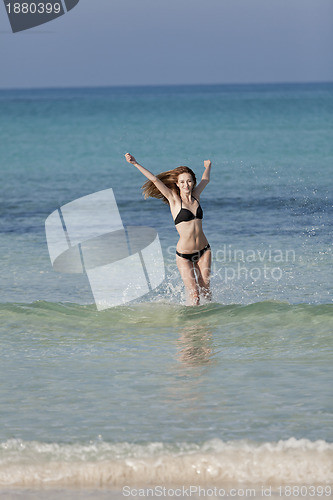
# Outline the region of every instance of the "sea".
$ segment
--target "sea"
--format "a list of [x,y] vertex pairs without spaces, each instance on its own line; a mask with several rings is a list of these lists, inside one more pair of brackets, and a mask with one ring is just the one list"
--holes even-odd
[[[332,498],[333,467],[332,392],[332,356],[333,84],[203,85],[0,90],[0,281],[0,496],[6,499],[87,499],[157,497],[262,498]],[[71,201],[112,188],[123,225],[151,227],[159,236],[166,276],[157,287],[130,301],[98,311],[87,275],[60,272],[52,267],[45,231],[45,220]],[[146,178],[123,158],[127,151],[154,174],[187,164],[201,181],[204,159],[212,161],[211,180],[201,195],[204,231],[212,249],[212,302],[188,307],[183,285],[174,262],[178,235],[168,207],[156,199],[143,199],[141,188]]]

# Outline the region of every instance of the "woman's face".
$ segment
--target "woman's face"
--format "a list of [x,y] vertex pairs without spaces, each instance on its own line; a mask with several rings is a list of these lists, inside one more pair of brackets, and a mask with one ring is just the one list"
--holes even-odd
[[191,193],[192,190],[194,186],[194,182],[191,174],[187,173],[183,173],[178,176],[178,178],[177,185],[180,190],[181,193],[187,194]]

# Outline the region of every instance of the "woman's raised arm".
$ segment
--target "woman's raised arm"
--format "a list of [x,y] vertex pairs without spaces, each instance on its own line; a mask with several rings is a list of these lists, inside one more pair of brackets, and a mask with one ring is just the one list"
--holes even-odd
[[165,184],[147,169],[138,163],[134,157],[130,153],[126,153],[125,156],[126,160],[133,165],[149,180],[154,183],[154,184],[157,188],[162,194],[164,196],[169,200],[173,198],[173,194],[172,190],[168,188]]
[[204,163],[205,170],[202,176],[202,178],[199,184],[195,187],[194,191],[193,191],[196,196],[200,196],[201,193],[205,187],[206,187],[210,180],[211,161],[209,160],[205,160]]

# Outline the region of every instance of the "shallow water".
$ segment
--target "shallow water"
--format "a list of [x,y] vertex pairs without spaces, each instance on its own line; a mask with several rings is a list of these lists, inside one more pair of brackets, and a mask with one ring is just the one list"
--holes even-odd
[[[127,480],[134,486],[139,481],[172,484],[177,480],[221,485],[231,484],[328,484],[332,479],[332,287],[332,128],[333,85],[221,86],[19,91],[0,91],[0,124],[3,140],[0,145],[2,190],[0,240],[1,262],[0,323],[1,341],[0,486],[10,499],[30,491],[5,491],[7,487],[54,488],[49,495],[70,495],[60,488],[83,487],[75,495],[104,497],[99,487],[113,488]],[[123,223],[151,226],[158,231],[165,261],[166,279],[157,289],[133,303],[97,312],[86,275],[58,274],[51,267],[43,226],[48,215],[66,202],[109,187],[113,188]],[[167,207],[156,200],[143,200],[139,191],[144,179],[124,161],[122,155],[129,150],[154,173],[187,163],[201,176],[203,160],[209,157],[213,160],[212,181],[202,195],[204,227],[213,252],[213,304],[185,307],[183,288],[173,262],[177,235]]]

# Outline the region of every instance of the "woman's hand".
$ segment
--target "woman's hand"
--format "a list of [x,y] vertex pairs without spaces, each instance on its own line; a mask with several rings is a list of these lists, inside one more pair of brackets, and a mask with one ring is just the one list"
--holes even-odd
[[134,165],[138,163],[137,162],[135,158],[130,153],[126,153],[125,155],[126,161]]
[[204,167],[207,168],[211,167],[211,161],[209,160],[205,160],[204,163]]

